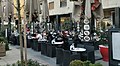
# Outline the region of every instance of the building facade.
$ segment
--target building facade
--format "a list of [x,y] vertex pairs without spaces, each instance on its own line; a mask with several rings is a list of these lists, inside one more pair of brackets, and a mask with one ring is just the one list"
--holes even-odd
[[[54,24],[52,25],[56,28],[54,29],[60,29],[58,30],[62,29],[61,30],[71,29],[68,27],[69,26],[73,24],[71,22],[75,22],[73,21],[78,22],[76,21],[80,22],[79,19],[80,15],[79,17],[80,10],[81,12],[80,8],[80,4],[78,0],[78,2],[73,1],[75,2],[68,0],[48,0],[49,12],[51,21],[50,19],[50,21]],[[116,7],[120,7],[120,2],[117,0],[102,0],[102,3],[104,11],[104,17],[103,22],[105,22],[104,27],[105,25],[105,29],[107,29],[107,24],[109,24],[113,25],[114,21],[113,23],[115,9]],[[69,22],[72,24],[66,23]],[[67,26],[67,25],[67,24],[69,25]],[[65,24],[65,28],[64,26]]]
[[73,28],[72,24],[74,23],[72,23],[74,19],[75,21],[79,20],[80,6],[81,5],[77,2],[75,2],[68,0],[48,0],[48,4],[49,10],[50,20],[51,22],[49,23],[52,23],[52,27],[56,30],[62,30],[60,31],[67,30],[72,30],[72,26]]
[[[104,11],[104,20],[102,20],[106,23],[105,24],[107,30],[107,24],[115,25],[115,8],[120,7],[120,3],[119,0],[102,0],[102,3]],[[119,13],[118,15],[120,15]]]

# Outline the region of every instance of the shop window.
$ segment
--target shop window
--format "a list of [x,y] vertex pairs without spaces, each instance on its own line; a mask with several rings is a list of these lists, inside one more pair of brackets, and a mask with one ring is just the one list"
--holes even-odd
[[67,6],[67,0],[60,0],[60,7],[64,7]]
[[49,10],[54,9],[54,2],[50,2],[49,5],[49,9],[51,9]]
[[61,17],[60,22],[61,20],[61,30],[70,30],[71,26],[70,21],[70,17]]

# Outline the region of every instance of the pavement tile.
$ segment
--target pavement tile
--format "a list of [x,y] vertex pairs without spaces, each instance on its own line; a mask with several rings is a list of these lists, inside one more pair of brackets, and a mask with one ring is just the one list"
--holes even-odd
[[[28,59],[30,59],[35,60],[39,62],[40,63],[45,64],[49,66],[59,66],[57,65],[56,64],[56,58],[55,57],[53,58],[48,57],[43,55],[41,55],[41,52],[37,52],[33,50],[30,48],[27,49]],[[20,60],[20,47],[18,46],[10,46],[11,50],[9,52],[8,50],[6,56],[5,56],[0,59],[0,66],[2,65],[15,63],[16,62],[19,60]],[[102,64],[104,65],[102,66],[108,66],[108,62],[105,62],[101,60],[99,60],[95,62],[98,63],[98,62]],[[95,50],[95,56],[97,56],[101,58],[101,55],[98,49],[96,52]]]

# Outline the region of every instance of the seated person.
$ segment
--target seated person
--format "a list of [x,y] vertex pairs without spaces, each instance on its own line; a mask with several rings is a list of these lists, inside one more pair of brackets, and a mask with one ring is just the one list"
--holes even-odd
[[58,42],[62,42],[63,40],[63,38],[59,36],[55,38],[55,41]]
[[36,37],[36,34],[31,34],[32,37]]
[[57,34],[55,38],[52,40],[52,44],[57,43],[55,44],[59,43],[57,44],[62,43],[63,45],[63,37],[59,34]]
[[36,37],[38,40],[38,41],[42,40],[42,35],[40,33],[36,33]]
[[76,43],[74,44],[76,48],[77,46],[77,44],[81,44],[81,41],[78,37],[78,35],[75,35],[73,39],[73,43]]

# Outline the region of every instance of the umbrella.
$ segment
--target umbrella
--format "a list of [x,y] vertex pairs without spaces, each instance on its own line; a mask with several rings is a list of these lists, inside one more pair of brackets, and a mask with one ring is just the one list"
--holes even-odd
[[[80,8],[81,6],[81,0],[76,1],[78,2],[74,2],[74,6],[73,9],[74,7],[72,14],[73,19],[75,22],[79,21],[80,15],[82,11]],[[76,7],[75,3],[78,3]]]
[[[25,7],[25,11],[30,13],[30,15],[28,16],[33,16],[32,15],[36,10],[38,14],[39,13],[41,12],[40,1],[41,0],[26,0]],[[31,21],[31,17],[30,18],[30,22]]]
[[33,14],[35,10],[36,11],[39,13],[41,8],[40,7],[40,1],[38,0],[32,0],[32,5],[31,3],[32,7],[32,10],[31,10]]
[[5,9],[4,8],[5,13],[4,17],[7,22],[8,20],[9,14],[13,14],[14,10],[13,12],[14,8],[13,10],[13,5],[11,3],[14,1],[10,0],[11,1],[6,0],[6,4],[4,5]]
[[91,17],[91,0],[86,0],[85,7],[85,18],[86,16],[89,20]]
[[26,0],[25,7],[25,11],[30,12],[30,0]]
[[[101,0],[86,0],[85,7],[85,18],[86,16],[89,20],[91,17],[91,10],[92,8],[92,12],[95,18],[97,18],[101,20],[104,18],[103,8],[102,5]],[[92,2],[92,7],[91,5]]]
[[2,17],[2,5],[0,5],[0,17]]
[[104,14],[102,4],[101,0],[94,0],[94,4],[92,6],[92,10],[94,17],[100,19],[101,21],[104,17]]
[[[13,5],[12,4],[8,2],[7,6],[8,10],[8,14],[10,13],[13,14],[14,10],[13,12],[14,8],[13,10]],[[9,1],[14,2],[12,0]]]
[[48,7],[47,0],[44,0],[43,3],[43,12],[42,13],[44,21],[46,22],[46,18],[49,18],[49,11]]

